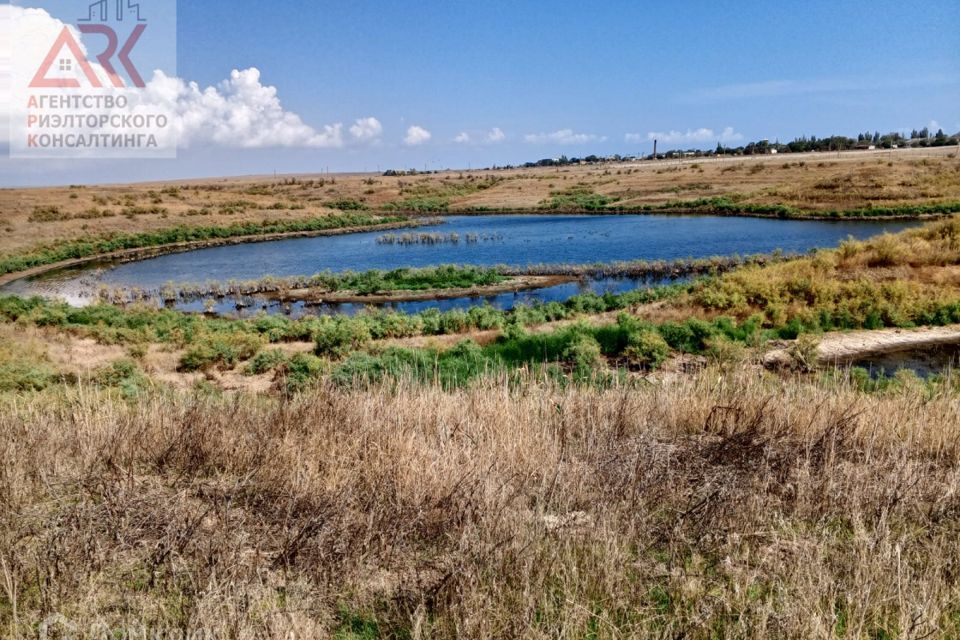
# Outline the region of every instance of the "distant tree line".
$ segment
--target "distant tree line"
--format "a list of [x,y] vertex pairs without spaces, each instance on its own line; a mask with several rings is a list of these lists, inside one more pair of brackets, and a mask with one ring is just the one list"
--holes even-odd
[[[890,149],[904,147],[934,147],[956,145],[960,140],[960,133],[949,137],[941,128],[935,133],[931,133],[928,127],[918,130],[913,130],[909,138],[896,131],[882,135],[878,131],[861,133],[855,138],[837,135],[823,138],[802,136],[788,143],[772,142],[766,140],[751,142],[743,146],[731,147],[719,143],[713,152],[701,152],[696,155],[754,155],[767,154],[774,151],[781,153],[825,152],[875,148],[880,149]],[[687,152],[669,152],[657,155],[669,158],[671,153],[691,153]]]
[[622,161],[624,158],[619,155],[601,157],[596,155],[589,155],[582,158],[574,157],[569,158],[565,155],[562,155],[558,158],[548,158],[533,162],[528,162],[523,165],[525,168],[561,166],[585,164],[600,164],[606,162]]

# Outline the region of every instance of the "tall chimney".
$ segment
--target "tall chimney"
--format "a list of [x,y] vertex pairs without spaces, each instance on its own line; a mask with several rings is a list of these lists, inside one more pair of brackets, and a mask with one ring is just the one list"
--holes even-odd
[[658,142],[655,138],[654,142],[653,153],[653,160],[657,160],[657,146]]

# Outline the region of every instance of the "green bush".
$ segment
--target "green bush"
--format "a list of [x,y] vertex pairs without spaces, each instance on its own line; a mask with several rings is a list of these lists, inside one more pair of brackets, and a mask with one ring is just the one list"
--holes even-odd
[[125,398],[135,398],[151,386],[150,381],[135,361],[127,359],[123,359],[99,369],[92,378],[97,385],[108,388],[118,389]]
[[692,318],[682,323],[667,323],[659,327],[659,332],[671,348],[688,353],[700,353],[707,347],[707,340],[715,334],[716,329],[708,323],[700,319]]
[[361,319],[354,319],[338,317],[334,319],[330,319],[317,330],[314,337],[315,341],[315,355],[323,357],[342,358],[366,346],[372,338],[369,328]]
[[260,375],[272,371],[278,367],[287,363],[289,359],[287,355],[280,349],[271,349],[269,350],[263,350],[256,354],[247,366],[245,370],[245,375]]
[[599,366],[603,363],[602,352],[600,344],[594,337],[585,333],[573,335],[572,339],[563,352],[563,359],[571,362],[577,372],[584,372],[591,371]]
[[645,329],[629,335],[624,355],[634,363],[641,367],[648,369],[655,369],[660,367],[669,357],[671,350],[666,340],[657,331]]
[[462,333],[470,328],[470,318],[467,312],[459,309],[454,309],[444,313],[441,317],[440,322],[440,332],[443,334],[457,334]]
[[586,184],[580,183],[564,190],[552,192],[550,199],[541,203],[541,208],[565,211],[600,211],[617,202],[618,198],[595,193],[592,187]]
[[311,354],[300,353],[293,356],[282,369],[285,380],[285,388],[288,393],[293,393],[303,390],[321,378],[328,370],[327,362]]
[[14,359],[16,360],[0,361],[0,392],[21,391],[40,391],[57,381],[58,377],[52,368],[42,363],[30,362],[25,359]]
[[202,371],[215,367],[223,369],[230,369],[240,361],[252,358],[260,349],[262,345],[262,339],[258,336],[240,333],[216,335],[207,337],[188,350],[181,358],[178,370],[186,372]]

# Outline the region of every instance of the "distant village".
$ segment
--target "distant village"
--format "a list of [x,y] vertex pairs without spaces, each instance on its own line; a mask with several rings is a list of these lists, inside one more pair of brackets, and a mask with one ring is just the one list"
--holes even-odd
[[[565,155],[516,165],[493,166],[482,170],[503,170],[510,169],[583,165],[691,158],[710,158],[714,157],[772,155],[796,153],[857,151],[869,150],[960,146],[960,132],[948,136],[941,128],[934,132],[926,127],[918,130],[912,130],[909,136],[896,132],[884,134],[873,132],[860,133],[856,138],[844,136],[833,136],[821,138],[814,136],[797,138],[787,144],[776,141],[762,140],[735,147],[719,144],[713,149],[690,148],[657,151],[658,142],[654,140],[654,151],[649,154],[597,156],[593,154],[581,157],[569,157]],[[399,176],[437,173],[437,171],[399,170],[387,170],[384,176]]]
[[658,142],[654,141],[654,152],[646,155],[604,156],[591,155],[581,158],[564,156],[525,163],[523,167],[559,166],[573,164],[594,164],[642,160],[732,156],[774,155],[784,153],[828,152],[925,147],[940,147],[960,144],[960,132],[949,136],[940,129],[934,133],[927,128],[912,131],[909,137],[899,133],[890,133],[882,135],[878,132],[858,134],[857,138],[834,136],[823,138],[803,136],[787,143],[773,142],[762,140],[735,147],[719,144],[713,149],[674,149],[662,152],[655,151]]

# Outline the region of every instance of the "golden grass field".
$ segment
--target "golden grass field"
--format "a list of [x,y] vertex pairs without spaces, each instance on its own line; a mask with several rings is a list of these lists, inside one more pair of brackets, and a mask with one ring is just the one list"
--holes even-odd
[[3,398],[0,414],[0,579],[0,625],[7,637],[30,637],[38,622],[55,610],[83,629],[139,626],[229,638],[521,637],[526,638],[720,637],[797,638],[955,637],[960,630],[958,581],[958,406],[955,394],[930,397],[920,388],[873,398],[847,387],[710,369],[667,385],[604,391],[530,383],[514,388],[493,380],[459,393],[405,386],[352,392],[323,387],[293,400],[158,393],[129,404],[90,388],[50,397]]

